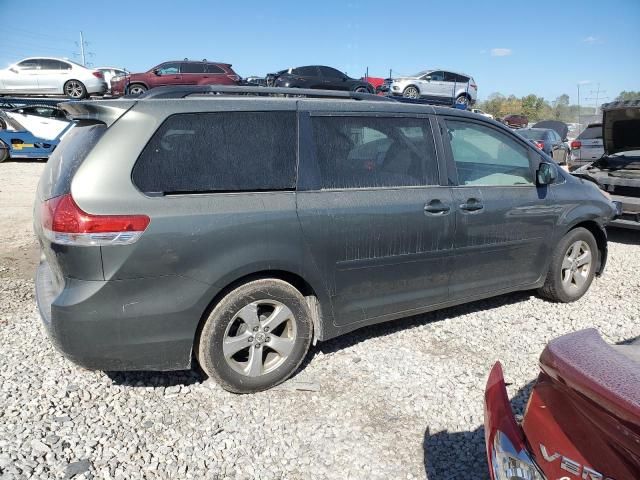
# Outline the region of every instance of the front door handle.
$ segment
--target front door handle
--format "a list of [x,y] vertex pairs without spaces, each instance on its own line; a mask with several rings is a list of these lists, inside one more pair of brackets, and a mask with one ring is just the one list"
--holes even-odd
[[462,210],[471,212],[480,210],[484,208],[484,206],[481,201],[475,198],[469,198],[466,202],[458,206]]
[[424,205],[424,212],[426,213],[438,215],[444,215],[450,211],[450,206],[443,203],[438,199],[435,199]]

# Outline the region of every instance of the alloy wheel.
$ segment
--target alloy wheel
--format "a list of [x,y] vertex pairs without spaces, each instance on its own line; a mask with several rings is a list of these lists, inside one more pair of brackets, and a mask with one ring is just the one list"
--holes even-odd
[[579,289],[583,286],[589,277],[593,261],[591,249],[587,243],[582,240],[578,240],[570,245],[563,259],[561,271],[561,275],[562,283],[566,290]]
[[65,86],[65,93],[70,97],[75,99],[79,99],[83,97],[84,93],[84,88],[82,84],[78,81],[73,80],[68,82]]
[[419,92],[417,88],[412,86],[411,86],[409,87],[408,87],[404,90],[403,95],[404,97],[409,98],[415,99],[419,98]]
[[284,304],[275,300],[267,299],[252,302],[240,309],[234,316],[226,329],[223,341],[223,354],[228,365],[235,371],[245,376],[254,377],[267,374],[275,370],[285,362],[293,350],[296,339],[297,330],[295,318],[291,310]]
[[137,85],[133,85],[135,86],[130,87],[129,92],[130,95],[134,95],[137,96],[143,94],[146,90],[145,88]]
[[456,99],[456,103],[459,104],[463,105],[467,105],[469,104],[469,100],[466,96],[462,95]]

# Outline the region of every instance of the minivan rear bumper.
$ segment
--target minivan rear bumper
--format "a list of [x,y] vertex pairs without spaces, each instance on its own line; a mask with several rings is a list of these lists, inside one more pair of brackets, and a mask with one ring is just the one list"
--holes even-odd
[[43,261],[38,268],[36,276],[36,298],[41,317],[54,346],[64,355],[79,366],[90,369],[119,371],[126,370],[176,370],[190,368],[195,333],[201,316],[207,305],[210,286],[188,278],[179,276],[102,281],[83,280],[65,278],[62,288],[56,288],[51,270],[47,262]]

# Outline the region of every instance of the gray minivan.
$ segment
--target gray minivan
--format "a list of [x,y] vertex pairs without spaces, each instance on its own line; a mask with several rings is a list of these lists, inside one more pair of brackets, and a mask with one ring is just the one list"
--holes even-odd
[[494,120],[455,109],[402,103],[366,94],[251,87],[161,87],[136,99],[68,103],[62,107],[78,122],[51,157],[38,186],[34,223],[43,253],[37,275],[37,303],[52,341],[69,359],[87,368],[107,370],[168,370],[189,368],[195,361],[225,388],[235,392],[255,392],[281,383],[298,368],[312,342],[326,340],[364,326],[518,290],[536,289],[552,301],[571,302],[581,297],[605,265],[608,246],[604,226],[615,214],[615,207],[594,184],[571,176],[522,138]]

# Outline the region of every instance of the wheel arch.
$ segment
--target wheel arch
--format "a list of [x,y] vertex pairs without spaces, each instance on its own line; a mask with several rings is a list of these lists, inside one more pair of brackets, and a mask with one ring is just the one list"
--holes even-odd
[[595,238],[599,253],[598,263],[596,270],[596,276],[600,276],[603,272],[606,265],[608,253],[607,240],[607,236],[606,232],[596,221],[590,220],[584,220],[573,225],[566,233],[580,227],[589,231]]
[[133,85],[140,85],[144,87],[148,90],[150,89],[150,88],[146,82],[138,80],[136,80],[129,82],[126,87],[127,89],[127,90]]
[[198,322],[195,334],[193,346],[193,351],[197,352],[200,341],[200,336],[205,323],[211,312],[218,303],[229,293],[242,285],[252,281],[263,279],[277,279],[288,283],[298,290],[306,299],[311,313],[313,326],[313,344],[324,338],[324,322],[330,320],[330,315],[323,315],[323,309],[331,309],[330,305],[323,304],[325,299],[322,294],[318,295],[319,289],[315,289],[308,281],[299,274],[286,269],[266,269],[242,275],[229,282],[217,292],[204,311]]

